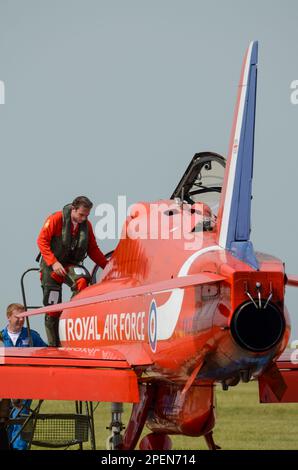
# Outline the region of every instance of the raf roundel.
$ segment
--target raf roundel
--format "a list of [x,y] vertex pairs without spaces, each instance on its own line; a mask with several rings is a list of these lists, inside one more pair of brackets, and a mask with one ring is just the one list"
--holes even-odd
[[157,341],[157,308],[155,300],[153,299],[150,305],[150,308],[148,320],[148,331],[149,343],[152,351],[154,352],[156,351]]

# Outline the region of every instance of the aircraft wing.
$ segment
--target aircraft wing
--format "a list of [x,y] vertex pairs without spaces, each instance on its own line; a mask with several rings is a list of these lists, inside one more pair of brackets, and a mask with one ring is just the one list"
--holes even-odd
[[[185,288],[190,286],[208,284],[214,283],[226,280],[226,277],[210,272],[202,272],[197,274],[178,277],[145,285],[135,287],[131,287],[93,296],[78,298],[78,296],[68,302],[52,305],[21,313],[17,316],[24,317],[40,314],[55,312],[73,308],[105,302],[123,299],[125,298],[166,291],[179,288]],[[84,295],[87,291],[86,290],[79,293]]]
[[151,364],[150,358],[142,348],[140,344],[135,351],[135,357],[133,365],[126,357],[125,346],[121,347],[83,348],[0,348],[0,398],[23,398],[57,400],[64,400],[138,402],[139,398],[137,375],[133,367]]
[[[116,346],[101,346],[96,348],[2,348],[0,354],[0,397],[58,400],[78,400],[118,402],[139,402],[137,369],[152,364],[151,359],[142,343],[137,343],[132,346],[124,343]],[[50,312],[121,299],[133,296],[143,295],[153,292],[159,292],[196,285],[215,283],[227,278],[210,272],[198,273],[200,274],[179,277],[142,286],[123,289],[90,297],[75,298],[69,302],[43,307],[19,315],[26,316]]]
[[298,287],[298,276],[296,275],[286,275],[286,280],[285,278],[286,284],[286,285],[294,287]]
[[261,403],[298,403],[298,349],[287,350],[280,356],[272,370],[259,377],[259,394]]

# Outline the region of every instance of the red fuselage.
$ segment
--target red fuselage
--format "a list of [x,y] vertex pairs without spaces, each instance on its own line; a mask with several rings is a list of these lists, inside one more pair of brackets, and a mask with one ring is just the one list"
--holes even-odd
[[[257,257],[260,264],[258,272],[216,245],[216,231],[192,233],[196,242],[193,249],[185,237],[175,240],[173,230],[169,239],[163,239],[162,228],[157,239],[123,238],[118,245],[103,275],[101,282],[88,288],[78,295],[76,299],[128,289],[127,297],[112,301],[64,310],[60,320],[60,336],[64,347],[92,348],[110,346],[125,348],[126,354],[137,357],[140,347],[151,359],[153,364],[143,369],[143,375],[186,381],[198,364],[203,363],[199,373],[200,378],[213,381],[235,378],[243,370],[251,376],[260,374],[272,359],[280,354],[285,347],[289,337],[289,322],[284,305],[284,268],[282,262],[275,258],[259,253]],[[169,279],[200,273],[213,273],[221,275],[226,279],[219,283],[175,289],[143,295],[129,296],[129,288],[135,287]],[[262,308],[270,295],[270,300],[265,309],[257,312],[248,295],[259,302],[256,283],[260,283]],[[181,218],[169,215],[167,210],[159,216],[165,219],[172,229],[179,229]],[[133,213],[139,219],[150,216],[150,204],[146,214],[139,215],[138,205]],[[125,224],[123,234],[128,228],[130,219]],[[177,211],[184,211],[183,207],[177,205]],[[172,205],[174,201],[162,201]]]

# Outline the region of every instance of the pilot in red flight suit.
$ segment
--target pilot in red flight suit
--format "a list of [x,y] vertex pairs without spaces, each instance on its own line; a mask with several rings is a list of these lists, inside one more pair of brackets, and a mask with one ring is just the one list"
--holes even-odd
[[[87,220],[93,204],[86,196],[78,196],[72,203],[65,206],[62,211],[58,211],[47,218],[40,232],[37,242],[42,256],[40,265],[41,279],[41,283],[43,291],[43,305],[55,304],[62,301],[62,283],[67,284],[75,295],[87,286],[90,280],[90,275],[81,264],[87,255],[98,265],[103,269],[106,265],[108,261],[97,245],[91,223]],[[45,326],[47,334],[49,346],[59,346],[59,337],[58,328],[60,311],[55,314],[50,314],[45,316]]]

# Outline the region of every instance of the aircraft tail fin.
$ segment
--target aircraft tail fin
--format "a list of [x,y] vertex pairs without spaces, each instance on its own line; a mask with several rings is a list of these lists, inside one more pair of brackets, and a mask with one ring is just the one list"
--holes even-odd
[[231,135],[227,163],[218,216],[218,244],[224,248],[229,250],[238,258],[258,269],[258,263],[250,239],[251,205],[254,144],[255,113],[256,105],[257,71],[258,41],[250,43],[243,62]]

